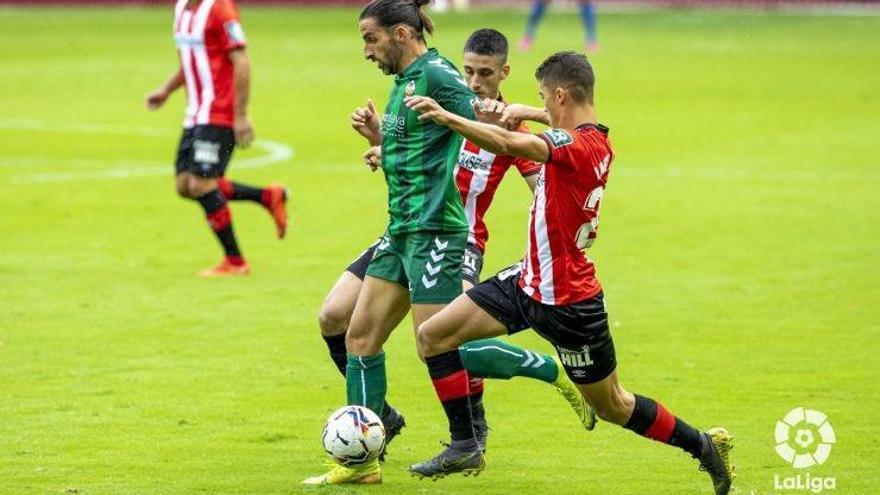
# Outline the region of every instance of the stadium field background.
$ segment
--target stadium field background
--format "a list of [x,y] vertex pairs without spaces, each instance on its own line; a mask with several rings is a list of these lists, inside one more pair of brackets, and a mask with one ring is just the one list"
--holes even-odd
[[[477,480],[455,477],[435,483],[410,480],[404,468],[435,453],[446,435],[442,411],[415,351],[410,323],[406,321],[387,344],[391,403],[403,410],[409,425],[391,447],[383,487],[300,490],[298,481],[323,469],[319,433],[328,412],[345,403],[344,384],[329,361],[316,325],[322,298],[342,269],[384,229],[386,189],[380,173],[371,174],[359,163],[365,144],[348,127],[348,113],[370,95],[383,105],[391,82],[362,57],[355,10],[242,8],[254,68],[251,113],[261,145],[235,155],[228,175],[244,182],[282,181],[293,191],[289,239],[278,242],[269,217],[250,203],[233,205],[235,227],[254,274],[242,279],[202,280],[194,272],[219,260],[220,252],[197,206],[174,196],[171,168],[184,105],[181,92],[159,114],[145,111],[142,98],[176,70],[169,9],[0,9],[0,45],[5,46],[0,96],[0,492],[12,494],[115,494],[460,493],[709,494],[709,480],[686,455],[607,424],[585,434],[564,402],[548,386],[523,380],[489,383],[486,396],[491,432],[487,469]],[[814,476],[836,476],[839,495],[868,494],[876,490],[878,375],[880,199],[880,91],[880,17],[677,10],[599,14],[602,51],[593,58],[598,80],[596,105],[617,149],[593,256],[606,289],[623,382],[628,389],[654,397],[697,427],[726,426],[735,434],[739,493],[774,494],[773,478],[800,475],[774,453],[775,422],[798,405],[826,412],[838,436],[828,463],[808,470]],[[484,277],[514,260],[522,253],[529,195],[523,182],[510,173],[487,219],[491,233]],[[530,54],[511,54],[512,74],[503,91],[507,100],[539,104],[532,72],[545,55],[557,50],[583,48],[577,14],[549,14]],[[437,34],[429,42],[458,63],[466,35],[479,27],[498,27],[515,43],[525,22],[521,11],[436,15]],[[527,332],[513,341],[550,353],[550,346]]]

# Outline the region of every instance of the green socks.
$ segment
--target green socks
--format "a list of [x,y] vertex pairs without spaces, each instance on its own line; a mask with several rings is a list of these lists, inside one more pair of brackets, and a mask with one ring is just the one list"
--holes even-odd
[[[559,375],[559,370],[552,356],[531,351],[511,344],[499,339],[485,339],[466,343],[459,348],[460,355],[469,375],[475,377],[508,379],[519,376],[537,379],[551,384],[556,381]],[[346,369],[347,397],[348,404],[365,406],[381,417],[384,413],[384,406],[387,387],[384,352],[371,356],[356,356],[348,353]]]
[[346,370],[347,400],[349,405],[359,405],[364,406],[376,413],[379,417],[383,416],[387,387],[384,351],[372,356],[356,356],[348,353]]
[[551,384],[556,381],[559,375],[559,370],[554,359],[550,356],[525,349],[511,344],[499,339],[484,339],[469,342],[459,347],[462,360],[470,376],[477,377],[508,379],[519,376],[537,379]]

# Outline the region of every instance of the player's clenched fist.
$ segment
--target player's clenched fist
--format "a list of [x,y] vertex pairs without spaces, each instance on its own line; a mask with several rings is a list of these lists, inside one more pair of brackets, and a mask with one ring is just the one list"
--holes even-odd
[[234,116],[233,128],[236,144],[242,148],[248,148],[254,139],[254,132],[253,127],[249,119],[244,116]]
[[483,123],[502,126],[500,120],[506,107],[505,103],[495,99],[488,98],[474,103],[474,108],[475,116],[477,121]]
[[372,100],[368,98],[366,107],[355,109],[351,116],[350,115],[352,128],[369,141],[374,146],[381,144],[380,123],[378,112]]
[[526,105],[513,103],[505,106],[498,124],[510,130],[515,130],[521,125],[523,121],[531,121],[543,123],[549,125],[549,116],[545,110],[541,108],[531,107]]
[[168,97],[169,93],[165,91],[160,89],[152,92],[147,95],[145,101],[147,109],[154,110],[160,108],[164,104]]
[[381,146],[373,146],[363,154],[365,164],[374,172],[381,167]]

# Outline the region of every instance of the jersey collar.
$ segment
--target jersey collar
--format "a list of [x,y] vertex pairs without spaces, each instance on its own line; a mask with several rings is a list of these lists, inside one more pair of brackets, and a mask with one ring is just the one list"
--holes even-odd
[[601,124],[585,123],[575,127],[576,131],[584,130],[594,128],[606,135],[608,134],[610,130],[608,127]]
[[395,76],[395,80],[400,80],[408,77],[412,75],[412,73],[419,69],[426,61],[437,57],[438,53],[436,48],[429,48],[425,53],[413,61],[402,73]]

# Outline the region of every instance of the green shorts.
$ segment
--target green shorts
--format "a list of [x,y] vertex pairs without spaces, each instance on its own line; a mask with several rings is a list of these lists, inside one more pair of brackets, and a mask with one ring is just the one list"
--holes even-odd
[[367,275],[398,283],[409,288],[411,304],[445,304],[450,302],[462,293],[462,279],[461,270],[463,255],[468,236],[467,232],[416,232],[396,235],[385,234],[376,247],[375,253],[367,269]]

